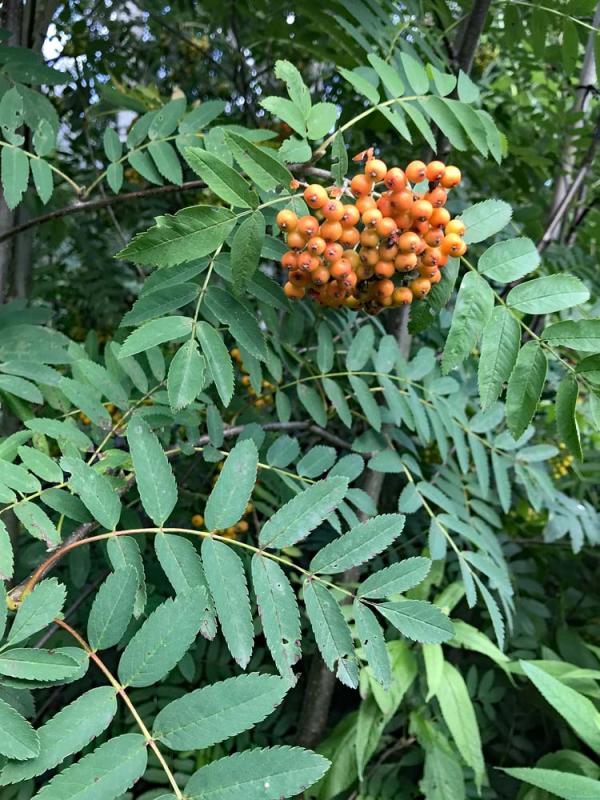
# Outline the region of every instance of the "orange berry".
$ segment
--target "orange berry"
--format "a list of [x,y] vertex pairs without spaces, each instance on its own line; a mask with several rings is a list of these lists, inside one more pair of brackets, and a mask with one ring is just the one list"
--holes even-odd
[[415,232],[408,231],[399,236],[398,243],[399,249],[403,252],[410,252],[415,253],[419,247],[421,242],[420,238]]
[[370,196],[359,196],[355,205],[361,215],[367,210],[372,208],[376,208],[376,202],[374,198]]
[[442,255],[440,250],[437,248],[427,248],[424,253],[421,259],[422,263],[427,266],[437,266],[439,262]]
[[429,292],[431,288],[431,282],[426,278],[420,277],[415,279],[409,283],[409,287],[413,294],[414,298],[424,298]]
[[379,244],[379,237],[376,231],[369,228],[365,228],[360,234],[359,241],[363,247],[377,247]]
[[347,289],[354,289],[357,283],[358,279],[356,274],[353,270],[344,275],[341,279],[343,286]]
[[440,282],[442,278],[442,277],[441,273],[438,268],[434,274],[429,276],[429,280],[432,285]]
[[306,237],[297,230],[294,230],[287,235],[286,243],[290,249],[295,250],[299,250],[303,249],[307,241],[307,237]]
[[459,236],[463,236],[466,229],[464,223],[458,219],[454,219],[449,221],[445,228],[445,233],[448,234],[453,233]]
[[379,254],[377,249],[373,248],[360,248],[359,255],[362,262],[371,266],[375,265],[379,259]]
[[406,168],[405,173],[408,180],[413,184],[419,183],[426,178],[427,170],[425,163],[416,159],[410,163]]
[[438,271],[437,265],[427,265],[422,263],[418,268],[418,272],[421,277],[430,278],[435,275]]
[[276,223],[281,230],[290,231],[295,229],[298,221],[297,215],[289,209],[284,209],[279,211],[276,217]]
[[364,171],[366,176],[376,182],[383,180],[387,172],[387,166],[381,159],[369,159],[365,165]]
[[437,228],[431,228],[426,234],[424,238],[426,243],[430,247],[437,247],[441,242],[444,237],[444,233],[441,229]]
[[340,220],[343,227],[353,227],[359,222],[360,218],[360,213],[357,207],[351,204],[346,204],[348,205],[344,205],[344,211],[343,215]]
[[332,278],[337,279],[341,278],[346,275],[352,271],[351,265],[349,261],[343,258],[339,258],[341,259],[335,261],[330,268],[330,273]]
[[350,189],[353,195],[358,198],[370,195],[373,188],[373,182],[366,174],[356,174],[351,180],[350,185]]
[[391,261],[397,256],[398,252],[398,247],[394,244],[390,245],[384,244],[379,245],[379,252],[381,259]]
[[376,289],[376,293],[379,298],[383,298],[391,296],[395,288],[393,281],[385,278],[377,283]]
[[390,168],[385,175],[383,180],[386,187],[393,191],[398,191],[404,189],[406,185],[406,178],[404,173],[399,167]]
[[375,228],[378,235],[384,238],[388,237],[395,233],[397,229],[397,225],[393,218],[389,217],[382,217],[376,224]]
[[336,221],[328,221],[323,223],[320,228],[320,235],[327,241],[337,241],[341,237],[343,230],[341,223]]
[[434,208],[438,208],[442,207],[446,204],[447,198],[447,193],[442,187],[438,186],[431,191],[425,194],[423,199],[429,201]]
[[310,208],[315,209],[322,208],[328,200],[327,192],[324,187],[317,184],[313,184],[306,187],[303,193],[304,200]]
[[340,201],[336,199],[329,199],[322,208],[321,210],[325,218],[330,221],[339,222],[342,218],[344,216],[345,210],[344,204]]
[[330,262],[335,262],[342,258],[343,252],[343,248],[339,243],[335,242],[329,242],[326,246],[324,253],[324,258]]
[[414,219],[420,222],[426,222],[431,216],[433,212],[433,207],[431,203],[426,200],[422,199],[415,201],[410,211],[410,212]]
[[407,305],[411,303],[413,299],[413,295],[411,291],[408,287],[400,287],[396,288],[392,294],[392,301],[393,305]]
[[301,234],[309,238],[316,235],[319,229],[319,223],[315,216],[309,215],[305,215],[298,220],[297,231]]
[[392,193],[390,197],[390,203],[395,212],[401,212],[410,210],[414,201],[412,192],[406,189]]
[[192,516],[191,520],[192,526],[196,528],[200,528],[202,527],[204,523],[204,519],[203,515],[199,514],[196,514]]
[[376,208],[365,211],[362,215],[361,220],[366,227],[375,227],[378,222],[383,218],[383,216],[380,210]]
[[446,225],[450,220],[450,214],[446,208],[434,208],[433,212],[429,220],[431,227],[441,227]]
[[321,267],[311,273],[312,282],[316,286],[320,286],[325,284],[329,281],[330,275],[329,270],[324,267]]
[[310,253],[305,251],[299,254],[297,258],[297,270],[306,272],[310,271],[312,261],[312,257]]
[[410,229],[412,227],[413,221],[412,217],[410,216],[409,212],[404,212],[394,216],[394,220],[399,230],[405,231]]
[[445,170],[445,164],[440,161],[432,161],[427,164],[426,171],[426,176],[429,182],[438,182],[444,174]]
[[374,271],[375,275],[381,278],[391,278],[394,274],[395,270],[394,267],[394,263],[390,261],[379,260],[374,267]]
[[410,272],[414,270],[418,261],[417,255],[414,253],[401,253],[396,256],[394,263],[395,269],[399,272]]
[[447,166],[441,179],[441,185],[445,188],[452,188],[458,185],[461,181],[461,175],[460,171],[457,167],[453,166]]
[[455,255],[458,256],[462,256],[467,250],[467,246],[465,242],[461,240],[461,244],[458,249]]
[[326,246],[326,242],[322,237],[318,236],[313,236],[308,240],[307,245],[307,249],[311,254],[316,255],[321,255],[324,251]]
[[341,235],[339,239],[340,244],[345,248],[349,248],[353,247],[359,243],[360,239],[360,233],[356,228],[352,227],[350,228],[344,228]]
[[444,238],[440,246],[441,252],[446,255],[450,255],[454,256],[457,255],[463,243],[459,235],[455,233],[449,233]]
[[348,249],[344,250],[343,257],[347,259],[355,270],[361,263],[359,255],[355,250]]
[[282,256],[281,261],[282,266],[289,269],[294,269],[297,265],[297,254],[292,251],[288,251]]
[[297,287],[289,281],[284,284],[283,289],[286,296],[291,299],[302,299],[305,295],[305,289],[301,287]]
[[303,287],[307,286],[311,279],[310,278],[308,271],[301,271],[290,271],[289,276],[289,280],[294,286],[299,287]]

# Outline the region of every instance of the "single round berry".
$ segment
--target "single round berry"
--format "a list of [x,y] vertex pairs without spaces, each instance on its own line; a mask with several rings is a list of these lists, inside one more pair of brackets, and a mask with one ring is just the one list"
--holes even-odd
[[415,232],[407,231],[400,236],[398,242],[399,249],[403,252],[410,252],[415,253],[419,247],[421,242],[420,238]]
[[337,241],[341,237],[343,230],[341,223],[336,221],[325,221],[320,228],[320,236],[327,241]]
[[445,233],[448,234],[453,233],[459,236],[463,236],[465,232],[466,228],[464,224],[460,219],[454,219],[449,221],[445,228]]
[[343,247],[337,242],[329,242],[326,246],[324,253],[324,257],[327,261],[331,262],[335,262],[341,259],[343,255]]
[[444,188],[452,188],[460,184],[461,180],[461,175],[460,171],[457,167],[453,166],[447,166],[441,179],[441,183]]
[[353,195],[358,198],[370,195],[373,188],[373,182],[366,174],[357,174],[351,180],[350,185],[350,189]]
[[433,208],[438,208],[442,207],[446,204],[447,200],[447,192],[440,186],[438,186],[429,192],[424,195],[424,199],[430,202]]
[[410,163],[406,168],[405,173],[408,180],[413,184],[419,183],[426,178],[427,170],[425,163],[416,159]]
[[297,232],[309,238],[316,235],[319,229],[319,223],[315,216],[309,215],[305,215],[299,219],[296,228]]
[[360,212],[356,206],[351,204],[346,204],[348,205],[344,205],[344,212],[340,220],[343,227],[353,227],[359,222],[360,218]]
[[407,305],[411,303],[413,299],[413,295],[411,291],[408,287],[400,287],[395,289],[392,295],[392,299],[393,305]]
[[455,256],[458,255],[463,243],[459,235],[455,233],[450,233],[445,236],[440,245],[440,249],[443,254]]
[[291,231],[295,229],[298,221],[297,215],[289,209],[283,209],[276,215],[276,222],[279,228],[284,231]]
[[303,196],[305,201],[310,208],[315,209],[319,209],[323,207],[328,200],[328,196],[325,188],[317,184],[311,184],[304,189]]
[[397,227],[396,223],[393,218],[389,217],[382,217],[376,224],[375,228],[378,235],[383,238],[387,238],[397,231]]
[[426,176],[429,182],[438,182],[444,174],[445,170],[445,164],[440,161],[432,161],[427,164],[426,171]]
[[394,167],[389,169],[383,179],[385,186],[392,191],[398,191],[404,189],[406,185],[406,177],[403,171],[399,167]]
[[324,251],[326,247],[326,241],[322,237],[318,236],[313,236],[308,240],[307,245],[307,249],[311,254],[316,255],[321,255]]
[[446,208],[434,208],[433,212],[429,220],[430,226],[436,228],[445,226],[450,220],[450,214]]
[[289,269],[295,269],[297,265],[297,253],[292,251],[288,251],[282,256],[281,261],[282,266]]
[[284,284],[283,290],[286,296],[291,299],[300,299],[304,297],[305,293],[305,289],[301,287],[297,287],[289,281]]
[[369,159],[365,165],[365,175],[369,178],[376,182],[382,181],[387,173],[387,166],[381,159]]
[[424,298],[428,294],[431,289],[431,282],[426,278],[419,277],[415,279],[409,283],[409,287],[413,294],[414,298]]
[[350,228],[343,228],[342,234],[339,238],[339,241],[342,246],[346,248],[350,248],[355,246],[359,243],[360,239],[360,232],[356,228],[352,227]]
[[427,222],[430,218],[433,212],[433,206],[426,200],[421,199],[415,202],[414,203],[410,211],[413,218],[418,222]]
[[342,218],[344,214],[344,204],[336,199],[329,199],[321,210],[325,218],[329,221],[339,222]]

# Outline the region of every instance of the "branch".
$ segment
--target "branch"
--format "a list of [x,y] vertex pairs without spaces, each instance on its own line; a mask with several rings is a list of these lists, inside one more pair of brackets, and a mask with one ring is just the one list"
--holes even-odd
[[462,36],[455,60],[456,67],[469,74],[471,70],[475,53],[486,22],[488,11],[491,4],[491,0],[473,0],[473,4],[471,12],[468,17],[464,28],[461,32]]
[[77,202],[33,218],[9,229],[0,235],[0,243],[24,231],[51,220],[82,212],[95,210],[120,203],[138,199],[177,192],[202,188],[206,188],[206,182],[199,180],[192,180],[179,185],[172,185],[157,187],[111,196],[107,196],[91,201]]

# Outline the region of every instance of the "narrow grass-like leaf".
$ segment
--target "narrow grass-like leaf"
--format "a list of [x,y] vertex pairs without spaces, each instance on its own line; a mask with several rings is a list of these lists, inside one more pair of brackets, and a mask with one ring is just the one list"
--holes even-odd
[[600,795],[600,781],[587,776],[554,769],[536,768],[518,768],[500,768],[507,774],[514,778],[564,800],[596,800]]

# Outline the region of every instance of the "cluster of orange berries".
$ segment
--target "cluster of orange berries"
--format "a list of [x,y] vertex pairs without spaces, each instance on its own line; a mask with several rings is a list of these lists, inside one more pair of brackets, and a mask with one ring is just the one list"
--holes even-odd
[[251,401],[256,408],[262,408],[273,403],[274,392],[277,388],[274,384],[266,380],[262,380],[260,395],[255,391],[251,384],[250,376],[244,366],[239,348],[235,347],[229,351],[232,357],[238,364],[242,374],[240,381],[245,388],[248,395],[251,399]]
[[[441,280],[441,271],[450,256],[462,256],[467,248],[462,238],[466,228],[460,220],[452,218],[445,207],[448,190],[460,184],[461,176],[459,169],[434,160],[428,164],[417,160],[411,162],[404,171],[398,167],[388,168],[383,161],[373,157],[372,149],[356,155],[355,160],[365,161],[364,172],[352,177],[348,187],[355,203],[343,203],[339,198],[346,190],[334,189],[328,191],[319,184],[307,185],[302,196],[314,214],[299,217],[290,209],[282,209],[276,216],[277,225],[285,233],[288,250],[281,259],[282,266],[288,270],[288,280],[283,287],[288,298],[299,299],[308,296],[323,306],[362,309],[376,315],[383,307],[404,305],[426,297],[433,285]],[[414,186],[428,181],[427,192],[416,192]],[[382,182],[382,191],[375,189]]]
[[[216,530],[215,533],[229,539],[237,539],[239,535],[246,534],[249,530],[249,524],[246,518],[253,512],[253,505],[251,502],[246,505],[243,517],[236,525],[220,530]],[[193,528],[200,529],[204,527],[204,518],[202,514],[198,513],[192,516],[191,521]]]

